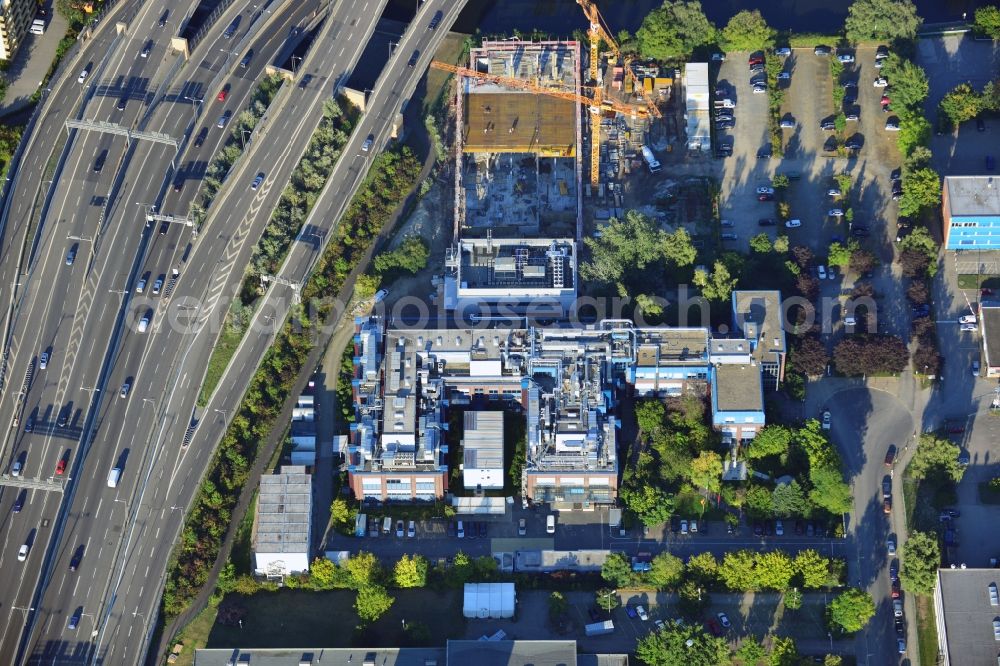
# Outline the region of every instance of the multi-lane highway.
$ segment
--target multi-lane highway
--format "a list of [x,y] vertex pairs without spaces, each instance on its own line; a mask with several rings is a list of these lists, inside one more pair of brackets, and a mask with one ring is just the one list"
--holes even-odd
[[[5,663],[135,663],[143,658],[155,620],[166,565],[187,507],[239,397],[271,338],[264,325],[249,335],[189,448],[181,445],[218,327],[264,226],[322,114],[323,102],[347,81],[384,8],[385,0],[327,5],[315,2],[271,2],[266,11],[250,3],[233,3],[185,62],[167,48],[172,26],[160,24],[167,6],[159,2],[120,8],[129,28],[119,34],[99,33],[80,57],[83,82],[74,73],[57,80],[38,130],[57,131],[66,118],[105,123],[176,139],[177,143],[127,139],[122,133],[88,130],[72,131],[46,205],[37,250],[19,275],[17,245],[25,236],[42,188],[14,188],[0,259],[0,278],[17,289],[11,309],[7,381],[0,399],[0,422],[7,424],[2,452],[5,485],[0,492],[0,615],[0,659]],[[375,150],[363,153],[359,147],[370,134],[381,147],[394,119],[462,5],[430,0],[422,5],[369,98],[366,113],[347,146],[307,224],[325,238],[361,181]],[[285,53],[316,24],[318,11],[330,12],[297,73],[311,78],[282,88],[214,202],[199,236],[182,224],[145,223],[148,211],[183,216],[194,196],[201,176],[229,130],[215,126],[225,110],[234,116],[246,105],[266,62],[277,53]],[[311,238],[295,244],[279,277],[301,284],[323,248]],[[288,289],[278,286],[261,309],[281,319],[287,310]],[[51,157],[29,147],[21,172],[43,174]],[[446,16],[438,31],[427,30],[427,23],[439,9]],[[229,37],[222,33],[238,16],[241,29]],[[257,189],[248,187],[259,171],[265,176]]]
[[[5,469],[20,476],[67,489],[66,504],[60,492],[7,487],[0,498],[7,523],[3,539],[11,545],[0,551],[0,571],[8,616],[0,632],[0,659],[13,664],[23,622],[29,621],[38,642],[27,653],[46,662],[86,659],[90,635],[95,633],[113,558],[127,514],[125,502],[138,479],[125,476],[117,488],[108,488],[107,472],[117,464],[137,463],[146,449],[139,433],[150,431],[156,403],[164,394],[158,362],[147,363],[146,336],[136,330],[121,336],[118,315],[146,266],[153,272],[179,263],[178,249],[187,229],[146,229],[134,202],[160,202],[165,191],[176,197],[168,203],[183,206],[184,187],[179,194],[167,189],[175,147],[140,141],[127,145],[124,137],[108,133],[77,132],[51,196],[35,261],[29,265],[11,325],[9,368],[19,376],[30,367],[33,378],[24,394],[5,389],[0,406],[11,424],[5,448]],[[204,101],[209,82],[220,75],[228,81],[226,105],[237,110],[245,103],[267,57],[238,68],[231,53],[249,27],[253,5],[235,5],[219,19],[229,22],[242,13],[244,30],[228,38],[205,39],[186,66],[170,102],[148,107],[158,86],[167,85],[178,56],[167,51],[169,33],[158,23],[164,7],[151,2],[134,17],[131,30],[113,44],[104,62],[89,64],[86,80],[61,79],[62,88],[75,85],[84,110],[64,115],[160,132],[180,139],[202,105],[223,104],[215,97]],[[258,17],[268,28],[254,45],[260,53],[273,52],[303,29],[319,3],[286,4],[292,11]],[[207,160],[224,135],[215,127],[206,142],[190,151],[191,160]],[[159,273],[152,275],[144,292],[155,302],[153,287]],[[76,630],[67,630],[68,617],[79,614]],[[18,561],[20,545],[30,545],[25,561]],[[5,241],[5,259],[16,255]],[[227,76],[227,68],[238,69],[239,75]],[[91,449],[85,461],[80,448]],[[129,395],[119,396],[127,382]]]

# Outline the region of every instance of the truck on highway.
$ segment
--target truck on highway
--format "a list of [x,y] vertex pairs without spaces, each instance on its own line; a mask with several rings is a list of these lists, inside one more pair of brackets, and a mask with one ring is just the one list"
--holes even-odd
[[598,622],[585,625],[585,636],[590,637],[609,634],[614,632],[614,625],[612,620],[605,620],[607,621]]
[[655,157],[651,149],[644,144],[641,149],[644,158],[651,173],[655,173],[659,171],[661,167],[659,161]]

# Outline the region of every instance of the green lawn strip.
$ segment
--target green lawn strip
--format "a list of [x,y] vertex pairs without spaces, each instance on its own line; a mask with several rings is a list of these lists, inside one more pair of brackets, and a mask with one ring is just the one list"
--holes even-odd
[[921,595],[915,597],[917,611],[917,639],[919,651],[919,666],[934,666],[939,663],[937,659],[938,653],[936,622],[932,597]]
[[[203,384],[197,402],[199,407],[204,407],[214,391],[243,337],[243,331],[229,325],[230,314],[227,314],[226,322],[211,355]],[[233,308],[231,303],[230,313]]]

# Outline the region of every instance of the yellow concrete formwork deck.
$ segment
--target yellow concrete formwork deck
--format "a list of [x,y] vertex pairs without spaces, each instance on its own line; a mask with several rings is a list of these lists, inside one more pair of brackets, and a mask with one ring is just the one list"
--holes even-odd
[[512,92],[508,93],[474,93],[466,96],[463,107],[465,116],[463,148],[466,153],[494,152],[501,153],[531,153],[555,157],[571,157],[575,155],[576,124],[574,118],[576,111],[574,102],[539,94]]

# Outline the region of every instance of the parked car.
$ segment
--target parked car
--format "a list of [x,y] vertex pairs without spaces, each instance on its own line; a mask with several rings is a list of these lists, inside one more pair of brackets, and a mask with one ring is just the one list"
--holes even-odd
[[717,617],[722,626],[727,629],[731,627],[731,623],[727,615],[723,612],[717,613]]
[[982,132],[986,132],[986,127],[984,119],[980,116],[977,116],[975,120],[976,120],[976,125],[977,131]]
[[680,530],[681,534],[688,534],[688,521],[684,519],[682,519],[680,523]]
[[791,55],[791,48],[786,46],[787,47],[779,47],[775,49],[774,54],[780,57],[786,57]]
[[755,84],[752,90],[752,94],[763,94],[767,92],[767,89],[766,85],[760,84]]
[[457,533],[456,522],[450,519],[447,524],[446,530],[447,536],[451,537],[455,537]]
[[755,189],[757,194],[774,194],[774,188],[767,186],[759,186]]
[[898,578],[891,581],[891,598],[896,599],[900,598],[901,594],[901,587],[900,582]]
[[397,520],[396,525],[396,536],[400,538],[404,537],[404,524],[403,520]]
[[890,580],[894,582],[899,580],[898,576],[899,570],[899,564],[898,560],[893,560],[890,564],[889,570]]
[[791,220],[787,220],[785,223],[786,228],[796,228],[801,227],[801,220],[797,219],[793,219]]
[[828,431],[831,427],[831,412],[828,410],[824,410],[822,414],[822,428]]
[[886,542],[888,555],[893,556],[896,554],[896,541],[893,536],[889,536]]
[[[892,505],[891,498],[887,497],[883,500],[883,513],[887,515],[891,513]],[[889,553],[892,554],[892,552]]]
[[819,279],[827,279],[827,274],[826,269],[824,265],[819,265],[817,268],[817,274]]
[[763,218],[758,220],[758,225],[762,227],[771,226],[776,226],[775,220],[771,218]]
[[833,217],[841,217],[844,215],[844,211],[839,208],[833,208],[828,211],[828,216]]
[[520,518],[518,524],[518,536],[526,536],[526,521],[524,518]]
[[648,621],[649,617],[646,611],[642,605],[639,605],[634,608],[640,620],[644,621]]
[[784,534],[783,520],[775,520],[775,536],[783,536]]
[[878,77],[873,81],[873,86],[877,88],[884,88],[888,86],[888,80],[883,77]]
[[757,197],[759,201],[763,202],[772,201],[774,200],[774,195],[772,194],[759,194]]
[[852,63],[856,60],[852,54],[839,54],[837,57],[838,61],[845,64]]
[[819,45],[814,48],[814,54],[818,56],[827,56],[831,54],[831,48],[823,45]]
[[709,618],[706,623],[706,626],[711,634],[716,637],[722,637],[724,632],[718,623],[714,618]]
[[900,127],[899,122],[894,120],[890,118],[885,125],[885,130],[890,131],[899,131]]
[[411,538],[415,537],[415,520],[410,520],[408,524],[407,537]]

